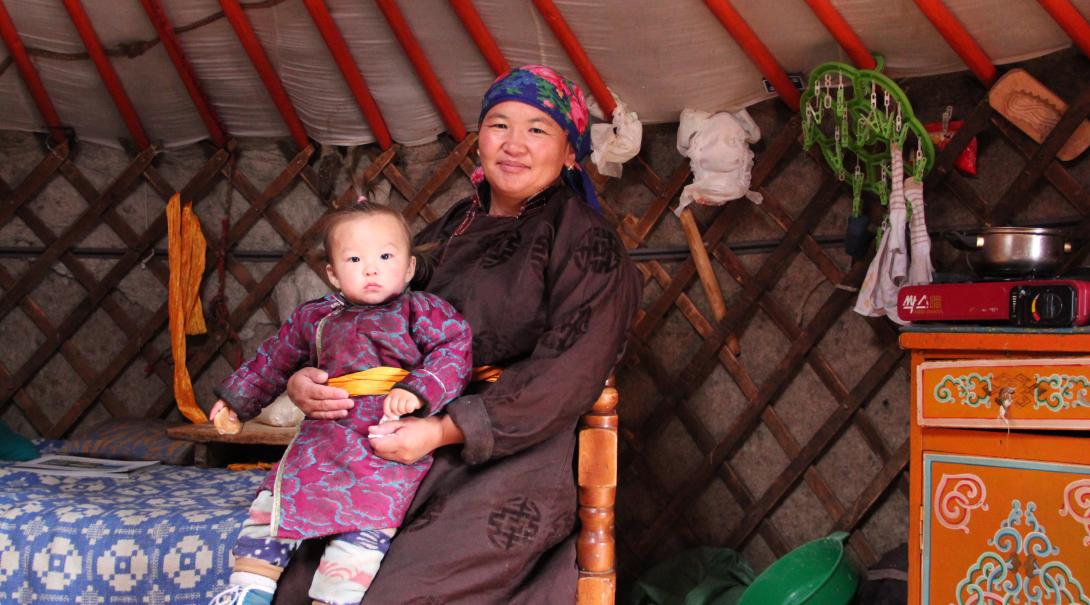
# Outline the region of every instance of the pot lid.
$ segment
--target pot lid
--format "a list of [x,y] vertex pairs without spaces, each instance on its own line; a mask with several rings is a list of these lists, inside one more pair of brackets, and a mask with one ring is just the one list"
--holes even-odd
[[1059,236],[1063,234],[1062,230],[1054,228],[1002,226],[1000,227],[994,227],[983,229],[978,233],[983,236],[994,234],[1015,234],[1034,235]]

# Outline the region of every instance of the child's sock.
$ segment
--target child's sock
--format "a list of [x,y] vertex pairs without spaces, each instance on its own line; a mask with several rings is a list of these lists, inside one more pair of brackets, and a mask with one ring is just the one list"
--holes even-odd
[[232,573],[229,579],[230,584],[253,588],[271,594],[275,592],[277,585],[275,581],[267,577],[253,573],[236,571]]
[[232,584],[225,590],[214,597],[209,605],[271,605],[274,593],[256,585],[244,585]]

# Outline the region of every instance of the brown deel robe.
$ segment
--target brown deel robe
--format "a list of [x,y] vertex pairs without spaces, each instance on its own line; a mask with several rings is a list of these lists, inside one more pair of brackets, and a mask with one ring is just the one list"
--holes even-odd
[[[365,605],[555,603],[574,603],[577,573],[575,562],[576,493],[573,466],[578,418],[592,407],[621,351],[627,329],[639,304],[640,279],[613,229],[564,186],[556,186],[529,200],[519,217],[492,217],[472,198],[463,201],[418,235],[417,243],[438,241],[424,289],[448,299],[465,317],[473,329],[474,365],[498,365],[505,369],[500,381],[454,400],[446,410],[465,434],[465,445],[441,448],[364,600]],[[306,594],[319,551],[311,546],[303,549],[282,579],[275,603],[309,603]]]

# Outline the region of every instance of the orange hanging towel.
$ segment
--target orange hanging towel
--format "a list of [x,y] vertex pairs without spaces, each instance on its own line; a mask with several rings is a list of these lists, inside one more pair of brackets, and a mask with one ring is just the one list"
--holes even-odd
[[208,423],[208,417],[197,404],[186,362],[186,335],[201,334],[207,332],[199,294],[201,280],[205,266],[206,244],[199,221],[189,202],[182,204],[179,193],[170,198],[167,206],[169,271],[168,304],[172,354],[174,365],[174,392],[178,407],[183,416],[194,423]]

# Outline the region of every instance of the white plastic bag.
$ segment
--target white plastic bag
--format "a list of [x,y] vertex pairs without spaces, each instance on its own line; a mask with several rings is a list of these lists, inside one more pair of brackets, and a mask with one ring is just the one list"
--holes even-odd
[[284,393],[279,396],[256,417],[252,421],[262,424],[279,427],[288,427],[300,424],[305,415],[299,408],[295,406],[286,393]]
[[754,155],[749,145],[760,140],[760,129],[744,109],[734,113],[722,112],[714,114],[687,108],[681,113],[678,131],[677,147],[680,154],[690,159],[694,180],[682,191],[676,212],[679,216],[684,208],[694,202],[710,205],[721,205],[727,201],[745,197],[756,203],[761,203],[761,194],[749,190]]
[[630,112],[625,104],[618,100],[611,123],[591,124],[591,144],[592,148],[591,159],[600,174],[620,179],[622,172],[622,164],[637,155],[640,151],[642,139],[642,124],[635,112]]

